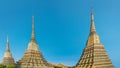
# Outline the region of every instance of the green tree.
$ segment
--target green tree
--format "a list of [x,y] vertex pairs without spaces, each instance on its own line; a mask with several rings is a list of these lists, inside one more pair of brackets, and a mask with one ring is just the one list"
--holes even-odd
[[15,68],[15,65],[9,64],[11,65],[6,65],[6,68]]
[[63,67],[55,66],[53,67],[56,68],[61,68]]
[[0,68],[5,68],[5,65],[1,64],[0,63]]

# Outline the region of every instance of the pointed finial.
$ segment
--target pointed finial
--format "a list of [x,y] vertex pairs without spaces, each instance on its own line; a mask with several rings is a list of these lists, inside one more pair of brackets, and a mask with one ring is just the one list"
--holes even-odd
[[32,35],[31,39],[34,40],[35,40],[35,36],[34,29],[34,15],[32,15]]
[[93,21],[94,19],[94,8],[92,8],[92,13],[91,11],[92,19]]
[[90,33],[96,32],[94,21],[94,9],[92,7],[91,18],[91,22]]
[[7,36],[7,43],[9,43],[8,34]]
[[9,40],[7,35],[7,40],[6,47],[6,51],[10,51],[9,46]]

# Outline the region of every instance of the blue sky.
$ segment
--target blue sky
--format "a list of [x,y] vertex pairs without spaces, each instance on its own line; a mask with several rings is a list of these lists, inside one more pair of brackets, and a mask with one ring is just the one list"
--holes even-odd
[[62,63],[69,66],[75,65],[78,61],[85,46],[88,36],[90,28],[90,23],[91,15],[90,17],[91,11],[91,7],[94,7],[95,21],[96,28],[99,35],[102,43],[103,43],[108,54],[113,63],[116,68],[120,68],[120,58],[119,60],[120,55],[119,51],[120,45],[120,30],[120,26],[119,28],[120,22],[120,10],[119,5],[120,7],[120,1],[118,0],[0,0],[0,61],[2,61],[5,50],[6,42],[6,37],[8,34],[10,43],[10,47],[12,54],[16,61],[18,61],[23,55],[27,48],[31,35],[31,22],[32,14],[34,14],[35,18],[35,31],[37,42],[39,45],[41,51],[44,56],[48,62],[57,63]]

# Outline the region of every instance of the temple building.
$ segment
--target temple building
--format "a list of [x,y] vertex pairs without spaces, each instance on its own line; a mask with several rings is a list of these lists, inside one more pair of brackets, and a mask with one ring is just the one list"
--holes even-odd
[[100,41],[99,35],[97,34],[94,22],[94,12],[92,9],[91,18],[91,23],[89,36],[87,41],[86,46],[84,49],[80,59],[75,67],[76,68],[114,68],[114,67],[109,57],[108,56],[108,55],[104,47],[104,46]]
[[2,63],[2,64],[7,65],[14,65],[15,64],[14,60],[10,51],[9,44],[8,36],[7,38],[6,49]]
[[50,64],[55,68],[68,68],[68,66],[63,65],[65,64],[59,63],[60,64],[48,63]]
[[32,16],[32,33],[30,41],[28,44],[28,47],[25,53],[24,52],[24,56],[20,59],[22,60],[19,60],[17,64],[19,68],[53,68],[44,58],[42,54],[39,49],[39,47],[36,41],[34,30],[34,16]]

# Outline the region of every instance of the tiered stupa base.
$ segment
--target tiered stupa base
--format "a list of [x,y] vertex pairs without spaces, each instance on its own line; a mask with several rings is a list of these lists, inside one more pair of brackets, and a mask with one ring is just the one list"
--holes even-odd
[[76,68],[114,68],[105,50],[103,45],[98,44],[98,45],[91,46],[87,46],[84,51],[80,60],[79,63],[78,63]]
[[11,57],[4,57],[3,62],[3,64],[7,65],[11,64],[9,65],[14,65],[14,59]]
[[44,59],[40,52],[38,51],[31,50],[27,50],[23,57],[19,62],[18,65],[19,63],[20,68],[52,68]]

